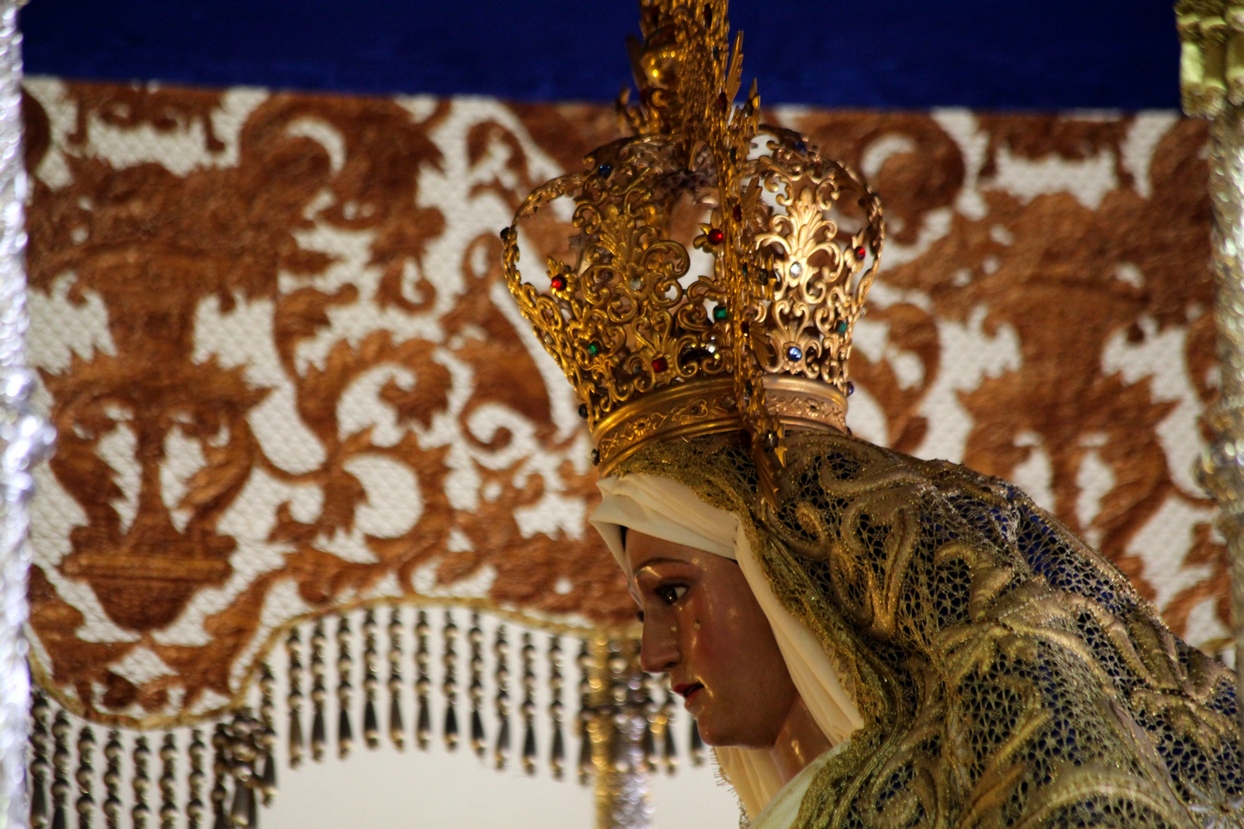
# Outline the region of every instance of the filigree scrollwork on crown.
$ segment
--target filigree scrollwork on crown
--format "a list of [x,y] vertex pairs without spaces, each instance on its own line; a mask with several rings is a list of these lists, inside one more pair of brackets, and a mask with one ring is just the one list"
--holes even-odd
[[[629,90],[624,90],[618,102],[619,117],[636,135],[681,134],[689,146],[706,140],[711,127],[705,110],[711,105],[729,71],[727,64],[731,56],[726,0],[642,0],[640,23],[643,41],[630,37],[627,42],[633,75],[640,93],[640,101],[635,105],[629,104]],[[736,41],[735,56],[740,52]]]
[[[767,252],[774,282],[770,302],[759,309],[759,321],[764,322],[771,348],[756,353],[767,372],[808,377],[829,383],[841,392],[847,394],[847,366],[854,327],[863,309],[863,301],[877,270],[884,233],[879,200],[845,167],[807,150],[798,134],[772,128],[768,144],[769,154],[758,159],[757,179],[773,196],[780,209],[770,211],[762,231],[756,233],[752,247]],[[860,210],[852,229],[829,217],[847,194],[853,195]]]
[[[650,136],[618,141],[599,149],[588,157],[589,172],[560,178],[532,193],[516,216],[516,226],[558,197],[574,195],[576,205],[572,221],[577,232],[570,244],[577,261],[568,263],[551,256],[547,258],[548,293],[540,294],[532,285],[519,282],[518,268],[508,269],[517,299],[530,318],[538,320],[537,333],[586,404],[590,424],[597,422],[634,397],[682,380],[730,372],[729,328],[710,316],[709,305],[725,303],[725,295],[712,273],[691,275],[688,249],[667,234],[679,210],[713,210],[715,182],[707,158],[700,157],[690,170],[678,162],[674,146],[662,138]],[[517,241],[507,232],[507,256],[517,263]]]
[[[687,248],[669,236],[679,210],[707,213],[692,246],[715,256],[720,252],[720,228],[726,224],[711,163],[702,147],[689,170],[679,164],[676,147],[662,137],[649,136],[620,140],[588,156],[589,172],[562,177],[532,193],[515,217],[521,223],[558,197],[575,197],[573,263],[547,258],[548,293],[521,282],[516,267],[509,271],[520,304],[537,325],[537,332],[586,404],[592,426],[631,399],[671,383],[732,372],[730,313],[758,326],[766,335],[748,337],[764,372],[819,378],[845,393],[851,336],[876,269],[883,236],[879,201],[849,170],[812,152],[795,133],[768,127],[762,137],[767,154],[740,164],[746,187],[738,212],[745,254],[738,268],[763,286],[760,300],[745,308],[732,308],[725,273],[691,274]],[[828,215],[849,192],[861,209],[855,228],[846,229]],[[507,233],[507,255],[517,264],[517,239]],[[772,193],[776,209],[765,203],[761,191]]]
[[[730,46],[725,1],[654,0],[644,4],[643,44],[632,44],[631,56],[642,97],[637,105],[619,104],[637,135],[599,148],[587,157],[588,170],[537,190],[516,213],[515,226],[504,231],[506,280],[543,344],[556,358],[583,403],[580,410],[595,435],[599,463],[630,450],[613,448],[623,433],[640,442],[668,429],[651,414],[685,399],[684,385],[729,380],[733,417],[708,417],[682,434],[740,430],[749,443],[766,496],[775,494],[774,475],[784,461],[784,425],[806,425],[804,417],[785,422],[765,400],[769,377],[800,377],[822,385],[804,390],[817,397],[844,396],[849,390],[845,366],[852,331],[876,267],[883,236],[879,201],[849,170],[823,159],[795,132],[759,126],[759,98],[754,85],[740,106],[734,104],[741,82],[741,40]],[[517,267],[520,224],[527,242],[550,237],[528,223],[538,209],[558,197],[574,198],[570,262],[549,256],[546,292],[524,283]],[[692,247],[712,258],[707,273],[693,273]],[[637,421],[623,431],[621,411]]]

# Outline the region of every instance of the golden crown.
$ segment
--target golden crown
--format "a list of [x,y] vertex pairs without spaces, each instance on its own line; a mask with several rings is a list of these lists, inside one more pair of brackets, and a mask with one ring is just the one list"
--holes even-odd
[[[635,134],[589,153],[584,171],[562,176],[536,189],[518,209],[513,226],[502,231],[506,282],[538,337],[574,386],[594,439],[593,459],[604,473],[650,441],[741,430],[768,488],[784,459],[785,429],[844,429],[851,336],[876,269],[884,235],[880,201],[856,175],[837,162],[821,158],[799,133],[759,124],[759,98],[754,85],[742,106],[734,104],[741,80],[741,32],[730,48],[726,0],[641,0],[642,42],[627,40],[640,100],[633,105],[626,90],[618,101],[619,115]],[[523,279],[518,267],[520,246],[551,237],[530,226],[538,210],[572,198],[574,234],[566,257],[547,255],[547,282],[539,288]]]

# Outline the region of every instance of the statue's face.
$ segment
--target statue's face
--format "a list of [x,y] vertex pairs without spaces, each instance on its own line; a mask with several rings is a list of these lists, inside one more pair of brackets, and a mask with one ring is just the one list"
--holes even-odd
[[672,689],[684,697],[687,710],[695,717],[702,737],[710,745],[722,747],[772,748],[797,694],[769,624],[737,564],[729,559],[632,531],[625,537],[631,589],[640,607],[643,623],[641,663],[646,671],[668,673]]

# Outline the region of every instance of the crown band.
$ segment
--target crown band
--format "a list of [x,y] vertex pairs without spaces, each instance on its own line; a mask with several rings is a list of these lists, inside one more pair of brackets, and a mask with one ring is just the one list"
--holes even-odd
[[[672,386],[650,394],[614,412],[596,425],[593,435],[601,476],[607,476],[623,461],[650,443],[705,435],[738,432],[740,424],[733,380],[727,376]],[[846,398],[840,392],[820,381],[797,377],[768,375],[762,378],[767,406],[786,430],[821,431],[845,431]]]

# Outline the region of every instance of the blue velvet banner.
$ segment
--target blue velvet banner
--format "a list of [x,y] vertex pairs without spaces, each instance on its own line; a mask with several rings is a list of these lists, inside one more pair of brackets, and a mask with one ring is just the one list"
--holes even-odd
[[[116,3],[93,0],[34,0],[22,13],[28,72],[81,79],[146,80],[213,86],[252,85],[265,87],[383,93],[473,94],[521,100],[610,100],[628,74],[622,35],[637,30],[637,4],[631,0],[434,0],[132,0]],[[730,13],[735,26],[744,30],[748,70],[761,73],[761,93],[766,103],[800,103],[836,107],[924,109],[941,105],[1000,110],[1133,109],[1178,107],[1178,46],[1170,0],[1018,0],[875,0],[853,3],[810,0],[735,0]]]

